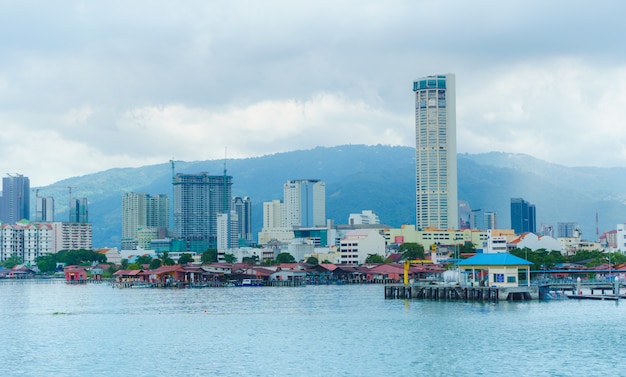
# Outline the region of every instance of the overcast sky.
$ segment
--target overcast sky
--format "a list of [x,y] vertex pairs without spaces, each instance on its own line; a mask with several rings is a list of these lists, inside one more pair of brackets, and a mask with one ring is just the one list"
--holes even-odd
[[411,81],[430,74],[456,73],[458,153],[476,153],[494,151],[523,153],[566,166],[626,166],[626,2],[620,1],[333,1],[0,1],[0,175],[20,173],[30,177],[32,186],[48,185],[62,179],[119,167],[132,167],[166,162],[171,159],[190,161],[223,158],[226,147],[229,159],[302,149],[348,144],[381,144],[414,146],[414,101]]

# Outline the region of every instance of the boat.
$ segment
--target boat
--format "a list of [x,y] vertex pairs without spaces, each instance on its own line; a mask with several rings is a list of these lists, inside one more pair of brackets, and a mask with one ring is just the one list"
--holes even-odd
[[242,279],[241,286],[263,286],[263,284],[262,279]]

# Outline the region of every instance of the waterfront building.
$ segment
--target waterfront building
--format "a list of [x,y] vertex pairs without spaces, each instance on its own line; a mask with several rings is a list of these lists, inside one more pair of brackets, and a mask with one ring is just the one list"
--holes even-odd
[[[420,230],[415,229],[414,225],[403,225],[399,228],[385,228],[382,232],[387,245],[407,243],[417,243],[422,245],[425,250],[430,250],[432,245],[445,246],[452,246],[470,243],[474,245],[476,249],[483,249],[487,247],[488,231],[472,229],[452,230],[448,229],[442,230],[431,228]],[[492,230],[492,234],[500,235],[502,231]]]
[[287,181],[283,186],[284,192],[284,226],[288,228],[299,226],[305,227],[326,226],[325,183],[322,181],[314,179],[301,179]]
[[63,250],[78,250],[83,249],[88,250],[92,250],[92,223],[76,222],[52,222],[51,224],[54,234],[53,249],[53,253]]
[[4,224],[0,225],[0,261],[4,261],[12,257],[16,257],[24,263],[34,265],[38,257],[49,255],[55,252],[53,246],[53,241],[54,234],[52,226],[47,223],[31,223],[26,220],[13,224]]
[[423,77],[414,81],[413,86],[415,97],[416,170],[416,228],[458,229],[459,225],[457,187],[456,123],[455,78],[454,74]]
[[178,173],[173,178],[174,191],[174,236],[178,239],[185,241],[187,250],[201,253],[209,248],[217,248],[217,214],[229,213],[231,201],[232,176],[223,175],[214,176],[207,173],[193,174],[183,174]]
[[88,221],[88,202],[87,198],[82,198],[78,199],[74,199],[71,201],[72,205],[70,209],[70,222],[87,223]]
[[54,222],[54,197],[36,197],[36,204],[35,221],[40,222]]
[[[165,194],[151,195],[144,193],[129,192],[124,194],[122,200],[122,249],[133,249],[137,247],[140,242],[139,232],[142,232],[141,248],[150,248],[149,244],[152,239],[163,238],[167,236],[167,230],[169,223],[169,199]],[[146,237],[152,234],[152,238]]]
[[349,214],[348,224],[352,225],[373,224],[380,224],[380,220],[378,216],[371,210],[364,210],[359,214]]
[[29,178],[17,173],[16,175],[9,175],[2,179],[2,196],[0,199],[0,221],[5,224],[14,224],[23,219],[30,220],[30,185]]
[[251,210],[252,206],[251,200],[248,196],[242,197],[237,196],[232,198],[231,208],[237,215],[238,221],[237,226],[236,233],[239,239],[243,240],[247,243],[253,242],[252,229],[252,214]]
[[515,232],[517,234],[522,234],[527,232],[536,233],[536,210],[534,205],[521,198],[511,198],[510,205],[511,211],[511,227]]
[[345,237],[341,240],[339,250],[341,264],[363,264],[369,255],[375,254],[384,257],[385,255],[385,238],[376,230],[368,229],[349,230],[345,235]]

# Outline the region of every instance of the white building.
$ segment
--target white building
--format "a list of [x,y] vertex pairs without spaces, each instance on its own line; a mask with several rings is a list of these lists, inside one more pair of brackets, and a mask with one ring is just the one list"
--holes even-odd
[[359,229],[357,230],[348,231],[340,242],[340,246],[339,250],[341,257],[341,264],[363,264],[370,254],[375,254],[385,257],[385,238],[377,230],[369,229]]
[[37,257],[49,255],[55,252],[53,249],[53,237],[54,233],[50,224],[21,222],[13,225],[3,223],[0,227],[0,261],[4,261],[14,256],[16,256],[28,264],[35,264]]
[[487,230],[487,240],[482,252],[487,253],[496,253],[507,252],[507,243],[508,237],[504,235],[496,235],[498,236],[492,234],[491,229]]
[[54,239],[53,252],[55,253],[62,250],[78,250],[83,249],[88,250],[92,250],[92,223],[60,222],[52,222],[51,224],[54,234]]
[[326,226],[325,183],[319,180],[305,179],[300,180],[290,180],[284,184],[284,226],[290,228],[294,226],[311,227]]
[[616,236],[616,248],[622,253],[626,253],[626,224],[622,223],[623,224],[617,224],[616,231],[617,229]]
[[416,228],[458,229],[459,220],[458,211],[457,184],[456,125],[455,79],[453,74],[422,77],[414,81],[415,108],[416,150]]
[[380,220],[378,216],[371,210],[364,210],[359,214],[349,214],[348,224],[352,225],[375,224],[380,224]]
[[534,251],[544,249],[548,251],[552,251],[557,250],[563,253],[563,249],[561,243],[557,240],[551,237],[547,236],[538,236],[533,233],[528,232],[520,235],[510,242],[509,245],[516,248],[520,249],[527,248]]

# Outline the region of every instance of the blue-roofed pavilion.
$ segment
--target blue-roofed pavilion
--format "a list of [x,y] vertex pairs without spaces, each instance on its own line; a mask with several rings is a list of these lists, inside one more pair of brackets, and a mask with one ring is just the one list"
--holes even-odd
[[466,271],[471,271],[470,281],[475,284],[487,286],[508,287],[519,287],[519,280],[525,280],[527,285],[530,286],[530,268],[533,263],[508,253],[481,253],[458,263],[459,268]]

